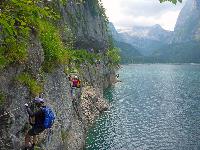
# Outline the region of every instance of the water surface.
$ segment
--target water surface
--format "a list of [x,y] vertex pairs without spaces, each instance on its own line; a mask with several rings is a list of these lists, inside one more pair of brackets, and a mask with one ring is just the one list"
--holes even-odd
[[122,83],[118,83],[112,88],[106,91],[105,95],[111,103],[111,108],[99,118],[93,128],[89,131],[87,139],[87,150],[200,150],[200,65],[193,65],[189,64],[179,65],[167,65],[158,64],[154,65],[130,65],[124,66],[119,72]]

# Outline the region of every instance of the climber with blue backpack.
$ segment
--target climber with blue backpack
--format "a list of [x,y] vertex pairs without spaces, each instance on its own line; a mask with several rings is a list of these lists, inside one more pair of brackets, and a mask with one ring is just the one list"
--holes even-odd
[[[36,143],[36,135],[38,135],[44,131],[46,129],[51,128],[54,122],[55,118],[55,116],[52,110],[48,107],[44,105],[44,99],[36,97],[33,101],[34,105],[35,104],[37,111],[35,112],[32,111],[28,105],[29,104],[25,104],[27,112],[28,112],[30,120],[32,120],[30,124],[32,125],[32,127],[27,133],[25,137],[25,150],[34,150],[34,147]],[[31,140],[31,137],[33,137],[33,140]]]

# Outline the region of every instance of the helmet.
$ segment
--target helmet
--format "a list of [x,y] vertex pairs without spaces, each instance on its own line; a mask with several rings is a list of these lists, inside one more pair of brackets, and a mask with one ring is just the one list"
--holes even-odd
[[78,76],[74,76],[75,79],[78,79]]
[[44,103],[44,99],[37,97],[32,101],[35,103]]

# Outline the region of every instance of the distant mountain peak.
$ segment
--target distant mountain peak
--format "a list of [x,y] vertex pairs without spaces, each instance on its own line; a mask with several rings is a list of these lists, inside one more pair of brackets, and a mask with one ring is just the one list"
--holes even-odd
[[118,30],[119,33],[127,36],[140,38],[153,40],[158,41],[163,40],[161,39],[166,39],[166,37],[168,37],[171,32],[166,30],[161,27],[161,25],[157,24],[156,24],[152,26],[133,26],[132,28],[122,29]]
[[152,26],[152,28],[161,29],[165,30],[161,27],[161,25],[160,24],[156,24]]
[[149,30],[156,29],[160,29],[165,30],[160,26],[162,25],[156,24],[155,25],[149,26],[134,26],[133,25],[132,30]]

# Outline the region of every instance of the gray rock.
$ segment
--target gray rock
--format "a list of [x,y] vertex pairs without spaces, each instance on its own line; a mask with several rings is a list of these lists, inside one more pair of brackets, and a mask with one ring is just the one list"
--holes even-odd
[[[70,84],[64,71],[64,66],[59,66],[51,73],[41,73],[41,67],[44,60],[44,53],[38,38],[32,34],[28,51],[29,56],[26,64],[14,65],[8,67],[0,72],[0,90],[5,94],[6,100],[5,104],[0,109],[0,150],[21,150],[24,146],[24,137],[28,127],[28,116],[24,108],[24,103],[31,103],[33,97],[28,87],[17,82],[15,79],[18,75],[25,71],[27,71],[36,78],[37,82],[42,82],[44,86],[44,90],[41,96],[46,100],[46,104],[52,108],[56,115],[56,119],[52,131],[46,131],[39,136],[38,145],[41,149],[56,150],[54,149],[63,150],[73,150],[83,149],[85,144],[86,131],[87,131],[91,124],[100,113],[108,107],[107,103],[102,99],[103,95],[103,88],[111,84],[106,82],[110,82],[109,78],[111,73],[115,73],[105,66],[103,62],[98,66],[87,65],[81,68],[82,72],[80,76],[84,85],[82,94],[76,97],[78,104],[75,108],[72,102],[73,100],[70,95]],[[93,48],[103,53],[108,46],[108,37],[106,29],[106,25],[101,15],[99,15],[99,6],[97,6],[97,14],[93,15],[90,0],[86,0],[84,4],[76,4],[76,0],[69,0],[65,6],[58,3],[58,6],[62,15],[62,20],[60,21],[63,26],[67,22],[74,34],[75,38],[75,45],[77,48],[86,49]],[[85,96],[87,91],[85,89],[86,85],[91,85],[92,92],[89,97]],[[77,25],[75,29],[70,16],[73,16]],[[68,37],[67,35],[63,35],[63,40]],[[85,112],[89,112],[90,115],[86,115]],[[86,119],[88,116],[90,119]]]

